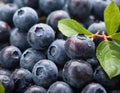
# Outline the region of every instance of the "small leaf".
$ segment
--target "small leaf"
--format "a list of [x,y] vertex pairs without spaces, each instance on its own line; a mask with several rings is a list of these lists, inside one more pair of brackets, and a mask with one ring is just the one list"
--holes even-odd
[[112,35],[111,34],[111,38],[116,41],[116,42],[120,44],[120,33],[116,33]]
[[112,78],[120,74],[120,47],[115,44],[111,41],[102,41],[98,46],[96,51],[96,55],[99,61],[101,66],[103,67],[104,71],[108,74],[109,78]]
[[107,6],[104,12],[104,19],[107,31],[108,35],[111,35],[117,32],[120,22],[120,13],[119,9],[114,1],[112,0],[110,4],[110,5]]
[[5,91],[4,87],[0,82],[0,93],[5,93]]
[[64,20],[60,20],[58,23],[58,27],[59,29],[64,35],[69,37],[70,36],[77,34],[84,34],[88,36],[92,35],[92,33],[86,29],[81,25],[79,25],[81,24],[76,21],[72,19],[62,19]]

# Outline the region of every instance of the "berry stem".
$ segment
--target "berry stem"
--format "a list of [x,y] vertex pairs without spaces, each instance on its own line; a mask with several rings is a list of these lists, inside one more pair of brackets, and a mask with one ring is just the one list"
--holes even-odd
[[101,38],[105,40],[106,41],[108,41],[109,37],[110,38],[112,37],[110,36],[105,35],[104,30],[101,35],[100,32],[100,31],[97,31],[94,35],[93,33],[90,37],[92,41],[93,40],[96,38]]

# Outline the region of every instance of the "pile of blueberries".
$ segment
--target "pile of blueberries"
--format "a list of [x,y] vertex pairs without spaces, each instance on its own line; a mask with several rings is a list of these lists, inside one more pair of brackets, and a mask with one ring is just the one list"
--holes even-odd
[[[110,79],[100,65],[98,60],[95,55],[96,47],[100,42],[102,40],[99,38],[97,38],[93,41],[88,37],[82,34],[74,35],[70,37],[64,36],[59,30],[57,26],[59,20],[67,18],[71,18],[76,20],[82,24],[86,28],[93,33],[96,33],[99,29],[100,33],[106,30],[104,22],[103,17],[104,10],[111,0],[3,0],[3,4],[0,5],[0,82],[4,85],[6,93],[120,93],[120,76]],[[120,0],[115,0],[115,1],[120,9]]]

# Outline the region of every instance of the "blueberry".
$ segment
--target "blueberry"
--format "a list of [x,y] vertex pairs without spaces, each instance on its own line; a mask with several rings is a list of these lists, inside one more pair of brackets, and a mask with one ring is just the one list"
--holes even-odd
[[47,15],[53,11],[62,9],[63,8],[65,4],[65,0],[39,0],[39,8]]
[[0,20],[4,21],[10,24],[12,24],[12,21],[14,13],[16,12],[18,8],[15,4],[9,3],[7,4],[5,4],[0,7]]
[[57,66],[51,61],[46,59],[42,59],[44,60],[39,60],[34,66],[32,71],[33,75],[33,79],[35,84],[41,86],[45,87],[49,87],[51,84],[57,80],[58,72]]
[[120,77],[118,76],[111,79],[110,79],[106,73],[102,68],[103,67],[100,67],[96,68],[96,69],[94,73],[94,78],[97,82],[106,87],[110,89],[112,89],[117,88],[119,83],[119,79]]
[[15,12],[15,13],[13,17],[13,22],[15,26],[21,30],[26,31],[28,31],[30,28],[32,26],[38,22],[38,17],[37,12],[33,9],[29,7],[23,7],[19,9]]
[[64,65],[63,72],[62,71],[64,81],[71,85],[72,86],[76,88],[81,88],[85,85],[92,81],[93,79],[93,70],[90,64],[86,62],[83,60],[71,60],[69,61]]
[[19,66],[19,61],[22,53],[21,52],[17,47],[13,46],[8,46],[4,48],[3,48],[0,53],[0,63],[1,67],[9,69],[13,69]]
[[76,35],[74,35],[68,38],[65,43],[65,49],[68,56],[69,57],[72,59],[79,58],[85,59],[93,57],[95,54],[95,45],[93,41],[91,40],[90,39],[90,38],[84,35],[80,34]]
[[[101,33],[103,32],[107,35],[105,24],[104,22],[100,21],[101,22],[96,22],[92,24],[88,27],[88,30],[94,34],[98,32],[99,30],[99,34],[103,34]],[[95,38],[94,41],[96,46],[104,39],[99,38]]]
[[14,92],[15,93],[24,93],[24,92],[27,88],[27,87],[31,86],[32,83],[33,85],[33,79],[32,81],[33,77],[32,79],[32,73],[25,69],[21,68],[15,70],[14,71],[11,76],[12,80],[13,79],[15,85]]
[[88,30],[94,34],[97,33],[98,30],[101,35],[103,31],[105,33],[107,34],[105,24],[105,23],[101,21],[99,22],[95,22],[88,27]]
[[66,83],[62,81],[58,81],[54,83],[53,83],[49,88],[47,92],[48,93],[73,93],[73,91],[71,87]]
[[65,45],[65,40],[59,39],[58,39],[53,42],[52,43],[49,47],[47,52],[47,56],[49,60],[51,60],[56,64],[59,66],[63,66],[69,59],[67,55],[66,56],[65,48],[64,43]]
[[49,45],[54,41],[55,37],[55,33],[53,29],[48,25],[43,23],[38,23],[40,24],[37,24],[31,27],[28,33],[27,38],[29,43],[33,49],[38,49],[43,50],[47,48],[48,48]]
[[15,4],[20,8],[26,6],[36,9],[38,8],[38,0],[14,0],[14,4]]
[[44,53],[42,52],[44,51],[35,50],[31,48],[28,48],[28,49],[24,51],[20,59],[20,65],[21,67],[29,70],[30,71],[32,71],[33,67],[35,64],[36,63],[40,60],[43,59],[47,58],[46,57]]
[[10,39],[8,40],[10,40],[10,44],[17,47],[22,51],[23,51],[30,47],[30,46],[27,40],[27,33],[23,31],[21,31],[17,28],[15,28],[11,31],[10,35]]
[[107,6],[109,5],[110,1],[111,0],[93,0],[92,5],[93,3],[93,10],[92,8],[93,13],[96,17],[98,19],[103,20],[104,15],[104,11]]
[[5,93],[12,93],[12,92],[14,88],[14,83],[13,79],[9,78],[11,77],[7,75],[0,75],[0,81],[3,85],[5,88]]
[[27,89],[24,93],[47,93],[47,90],[44,88],[43,87],[34,85],[35,86],[32,86],[28,88]]
[[82,19],[84,19],[90,15],[92,8],[91,0],[69,0],[68,5],[68,12],[70,13],[71,17],[77,20]]
[[57,25],[58,25],[58,21],[62,19],[69,18],[71,17],[69,15],[66,11],[62,10],[57,10],[52,12],[48,15],[48,16],[46,20],[46,23],[52,27],[55,31],[58,30]]
[[9,41],[10,31],[11,28],[10,27],[6,22],[2,21],[0,21],[0,43],[4,43]]
[[83,91],[79,93],[107,93],[104,87],[98,83],[91,83],[87,85],[81,90]]

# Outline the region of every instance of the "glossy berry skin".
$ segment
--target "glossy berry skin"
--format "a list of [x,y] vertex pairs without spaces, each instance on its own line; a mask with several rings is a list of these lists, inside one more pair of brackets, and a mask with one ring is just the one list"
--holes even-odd
[[65,51],[65,46],[64,48],[65,40],[60,39],[56,39],[58,40],[53,41],[49,47],[47,51],[47,55],[48,59],[53,61],[53,62],[59,66],[63,66],[69,59]]
[[85,59],[93,57],[95,54],[95,45],[93,41],[91,40],[90,39],[90,38],[84,35],[80,34],[76,35],[74,35],[68,38],[65,43],[65,49],[68,56],[69,57],[72,59],[80,58]]
[[25,50],[21,56],[20,61],[20,67],[27,69],[30,71],[32,71],[33,67],[35,64],[36,63],[40,60],[43,59],[47,58],[46,57],[44,53],[42,52],[44,51],[35,50],[31,48],[29,48]]
[[10,27],[6,22],[2,21],[0,21],[0,43],[4,43],[9,41],[10,31],[11,28]]
[[107,93],[107,92],[103,86],[98,83],[91,83],[87,85],[81,90],[83,91],[79,93]]
[[47,93],[47,90],[44,88],[43,87],[34,85],[35,86],[32,86],[28,88],[27,89],[24,93]]
[[32,71],[34,83],[37,85],[45,87],[49,87],[51,84],[57,80],[58,72],[57,66],[51,61],[46,59],[42,59],[44,60],[39,60],[34,66]]
[[67,62],[64,66],[62,74],[63,76],[64,81],[71,85],[72,86],[76,88],[81,88],[85,85],[93,80],[93,70],[90,64],[89,64],[83,60],[71,60]]
[[[104,22],[100,21],[101,22],[96,23],[98,22],[91,24],[88,28],[88,30],[94,34],[98,32],[99,30],[99,34],[103,34],[101,33],[103,32],[107,35],[105,24]],[[96,46],[104,39],[101,38],[95,38],[94,41]]]
[[66,11],[62,10],[57,10],[52,12],[48,15],[48,16],[46,20],[46,23],[52,27],[55,31],[59,29],[57,27],[58,25],[58,21],[62,19],[69,18],[71,17],[69,15]]
[[32,84],[33,84],[32,77],[32,73],[29,71],[25,69],[21,68],[14,70],[11,76],[11,77],[13,80],[15,85],[14,92],[12,93],[24,93],[24,92],[27,88],[28,87]]
[[93,14],[97,17],[95,18],[103,20],[104,12],[104,11],[107,6],[107,4],[108,6],[111,0],[93,0],[92,5],[93,3],[93,10],[92,8]]
[[73,93],[72,88],[66,83],[62,81],[58,81],[54,83],[49,87],[49,88],[47,92],[48,93]]
[[10,39],[8,40],[10,40],[10,44],[17,47],[22,51],[23,51],[30,47],[30,46],[27,40],[27,33],[23,31],[21,31],[17,28],[15,28],[11,31],[10,35]]
[[89,16],[91,12],[92,8],[91,0],[69,0],[68,4],[67,8],[68,6],[68,11],[72,18],[77,19],[75,20],[83,19]]
[[32,8],[37,9],[38,7],[38,1],[40,0],[14,0],[14,4],[16,4],[19,8],[27,6]]
[[22,53],[21,52],[17,47],[13,46],[8,46],[4,48],[0,51],[0,63],[1,67],[8,69],[13,69],[18,67],[19,65],[19,61]]
[[15,26],[21,30],[26,31],[28,31],[30,28],[32,26],[38,22],[38,17],[37,12],[33,9],[29,7],[23,7],[19,9],[15,12],[15,13],[13,17],[13,22]]
[[7,22],[8,24],[12,24],[12,21],[14,13],[16,12],[18,8],[15,4],[9,3],[7,4],[5,4],[0,7],[0,20]]
[[54,41],[55,37],[55,33],[53,29],[48,25],[43,23],[38,23],[40,24],[37,24],[31,27],[28,33],[27,38],[27,39],[29,43],[33,49],[38,49],[43,50],[47,48],[48,48],[49,45]]
[[39,0],[39,8],[47,15],[53,11],[62,9],[63,8],[65,4],[65,0]]
[[0,75],[0,81],[3,85],[5,89],[5,93],[12,93],[12,92],[14,88],[14,83],[13,79],[9,78],[11,77],[7,75]]
[[106,87],[110,89],[112,89],[117,88],[119,83],[119,79],[120,77],[118,76],[111,79],[110,79],[103,69],[101,68],[103,67],[100,67],[96,68],[96,69],[94,73],[94,78],[97,82]]

